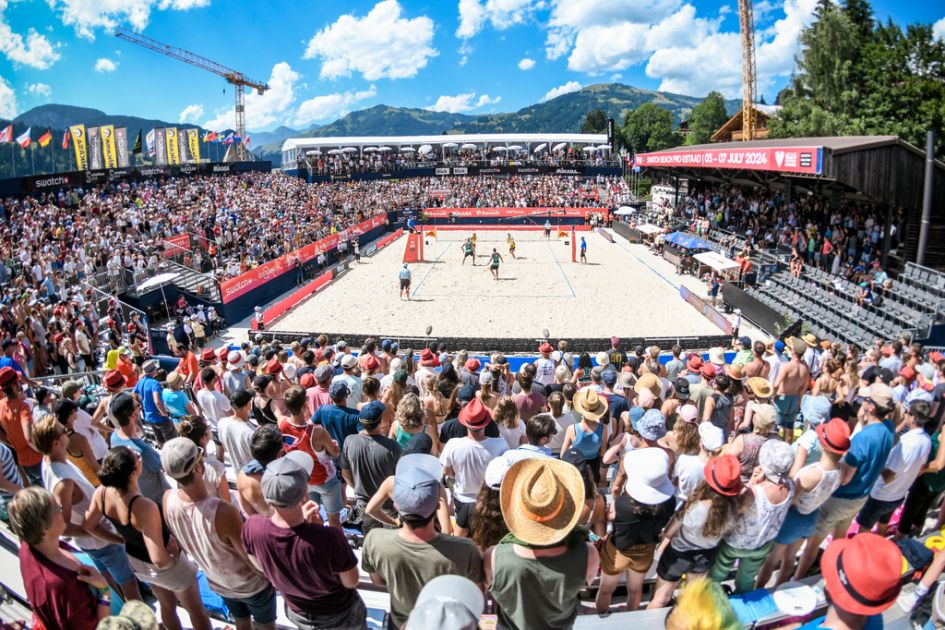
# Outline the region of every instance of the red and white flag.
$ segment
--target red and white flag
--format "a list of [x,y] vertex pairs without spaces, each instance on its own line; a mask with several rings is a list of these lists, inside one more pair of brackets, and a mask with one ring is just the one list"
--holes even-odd
[[5,143],[9,143],[13,141],[13,129],[11,124],[6,127],[0,131],[0,144]]
[[16,138],[16,142],[23,148],[28,148],[31,142],[31,127],[28,127],[26,131],[22,134]]

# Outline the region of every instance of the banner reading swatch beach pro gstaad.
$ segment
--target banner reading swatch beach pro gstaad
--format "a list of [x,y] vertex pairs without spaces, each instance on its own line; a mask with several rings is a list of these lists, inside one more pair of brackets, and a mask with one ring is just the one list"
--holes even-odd
[[423,209],[423,213],[426,218],[515,218],[529,216],[537,220],[544,217],[559,218],[564,217],[573,218],[577,217],[586,218],[593,214],[602,214],[606,217],[610,212],[605,208],[485,208],[451,208],[439,207]]
[[635,157],[634,166],[658,168],[662,167],[731,169],[732,170],[754,170],[821,175],[823,167],[823,147],[755,147],[745,148],[658,152],[639,154]]
[[[339,234],[333,234],[250,270],[234,278],[220,282],[223,303],[228,303],[249,292],[263,285],[272,279],[281,275],[291,270],[297,259],[303,264],[317,257],[318,253],[325,253],[337,247],[340,240]],[[347,231],[354,237],[386,224],[386,215],[379,215],[362,222]]]

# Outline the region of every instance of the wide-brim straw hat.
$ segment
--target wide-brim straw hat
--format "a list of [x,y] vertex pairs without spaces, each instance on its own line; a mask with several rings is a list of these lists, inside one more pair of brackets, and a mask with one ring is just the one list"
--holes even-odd
[[585,499],[584,480],[576,467],[567,462],[550,458],[527,458],[514,463],[506,473],[500,487],[500,505],[502,514],[510,532],[517,538],[531,545],[548,546],[560,542],[571,532],[578,523]]
[[750,377],[747,382],[749,388],[757,398],[766,399],[770,398],[773,394],[773,389],[771,384],[766,378],[754,376],[756,377]]
[[608,399],[595,390],[590,388],[586,388],[579,391],[574,395],[572,403],[575,411],[583,417],[592,420],[598,420],[606,414],[608,410]]
[[634,386],[634,390],[639,393],[644,389],[648,389],[653,393],[654,397],[659,398],[661,393],[661,385],[659,377],[651,372],[647,372],[640,376]]

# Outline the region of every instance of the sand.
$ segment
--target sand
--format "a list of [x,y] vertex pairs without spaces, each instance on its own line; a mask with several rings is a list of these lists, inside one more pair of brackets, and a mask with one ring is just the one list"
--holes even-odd
[[[651,254],[644,245],[631,245],[617,235],[613,244],[596,233],[586,233],[589,264],[571,263],[571,248],[561,240],[544,241],[541,232],[515,232],[517,261],[509,255],[505,232],[478,232],[477,266],[462,263],[462,240],[473,232],[442,232],[424,248],[427,261],[409,265],[413,275],[411,301],[403,301],[398,295],[398,277],[407,237],[402,237],[371,258],[364,258],[340,279],[274,324],[270,330],[310,332],[367,333],[377,336],[425,336],[428,324],[433,326],[432,336],[541,338],[546,328],[552,338],[583,337],[689,336],[722,334],[720,330],[681,298],[678,292],[679,278],[670,264]],[[503,257],[499,281],[494,280],[487,267],[487,255],[494,247]],[[702,297],[706,287],[689,275],[681,280]]]

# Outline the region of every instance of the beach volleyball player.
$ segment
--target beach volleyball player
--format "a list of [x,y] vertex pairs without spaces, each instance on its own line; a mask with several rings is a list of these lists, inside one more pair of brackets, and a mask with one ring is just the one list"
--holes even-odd
[[406,262],[404,263],[402,268],[399,273],[400,289],[400,298],[404,299],[405,294],[408,302],[410,299],[411,273]]
[[490,263],[489,268],[495,280],[499,280],[499,267],[500,261],[504,263],[504,260],[494,247],[492,254],[490,256]]
[[474,245],[471,240],[472,239],[467,238],[463,244],[463,260],[461,265],[464,265],[467,257],[472,257],[472,265],[475,266],[475,256]]

